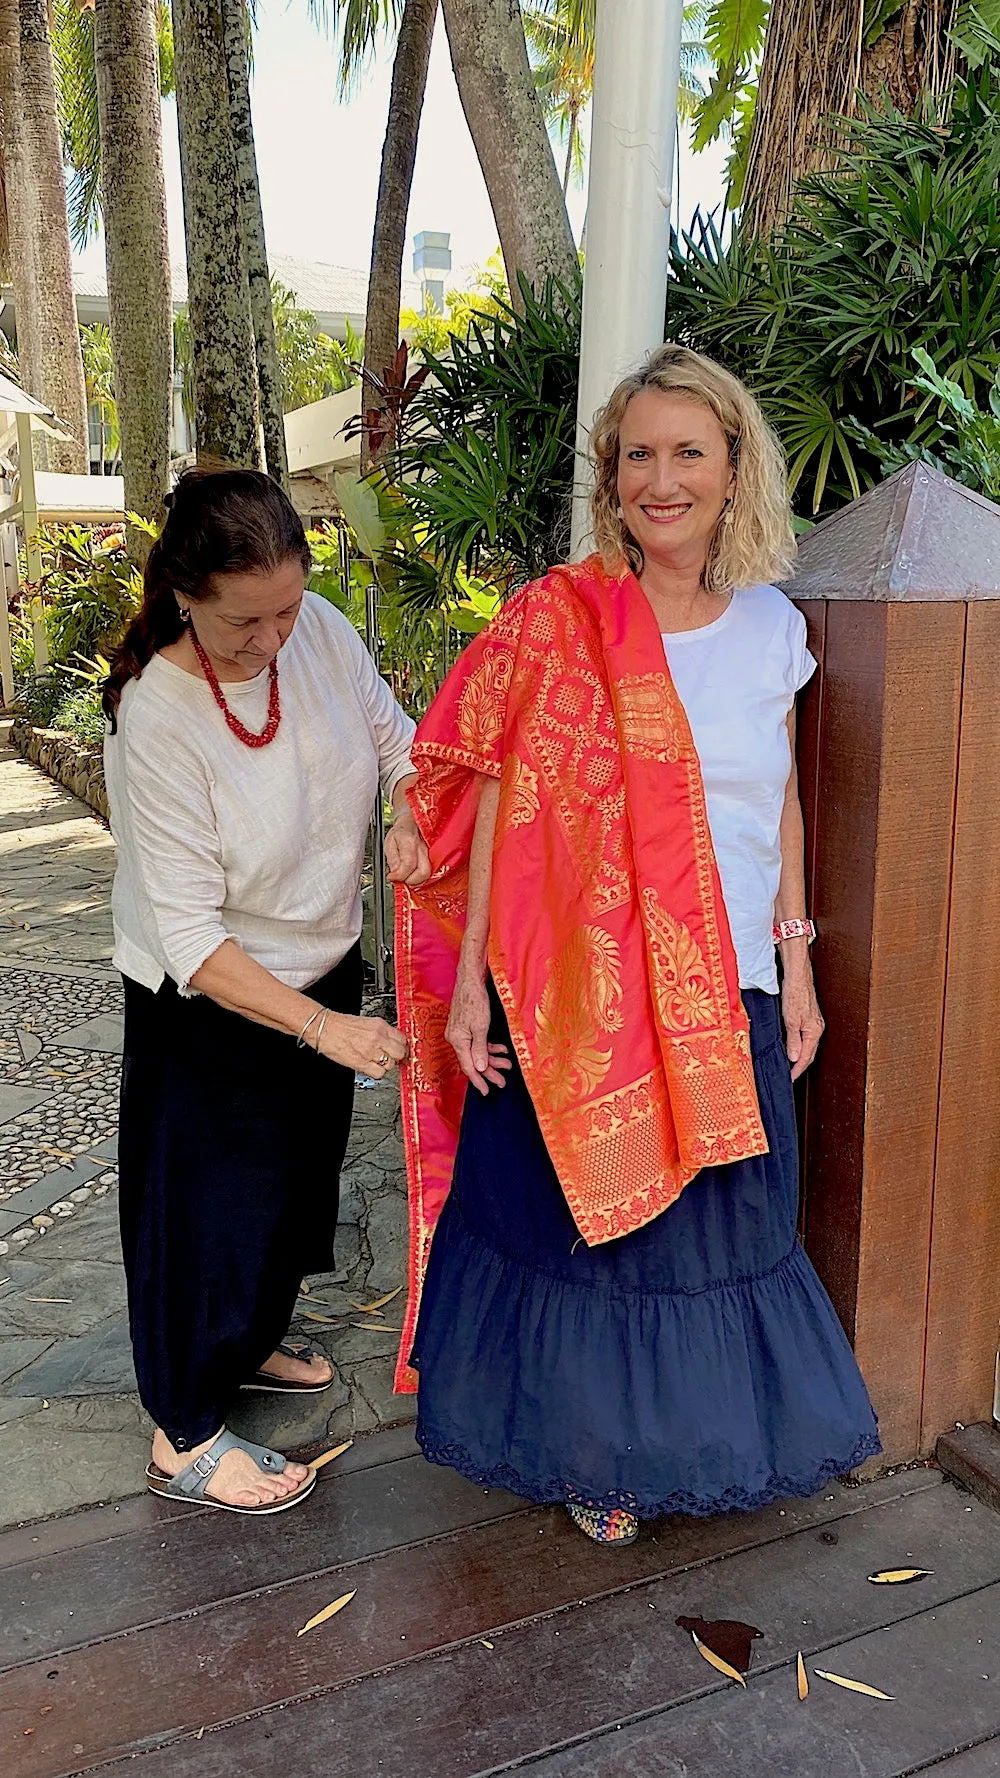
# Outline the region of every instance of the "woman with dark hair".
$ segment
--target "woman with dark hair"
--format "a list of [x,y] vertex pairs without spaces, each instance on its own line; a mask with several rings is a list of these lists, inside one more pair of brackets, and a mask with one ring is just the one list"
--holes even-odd
[[120,1132],[121,1226],[139,1395],[157,1427],[147,1477],[151,1491],[247,1513],[277,1512],[303,1500],[316,1479],[305,1467],[227,1432],[225,1414],[240,1387],[294,1393],[328,1388],[333,1370],[320,1351],[286,1336],[303,1274],[331,1267],[340,1171],[349,1132],[356,1069],[379,1079],[407,1058],[407,1039],[381,1019],[361,1017],[360,877],[370,814],[379,786],[398,812],[385,847],[394,880],[418,885],[427,875],[426,853],[405,803],[413,725],[396,704],[348,619],[303,586],[311,563],[302,523],[281,488],[257,471],[182,476],[146,565],[144,603],[118,651],[105,689],[107,782],[118,861],[113,893],[116,962],[125,980],[125,1029]]

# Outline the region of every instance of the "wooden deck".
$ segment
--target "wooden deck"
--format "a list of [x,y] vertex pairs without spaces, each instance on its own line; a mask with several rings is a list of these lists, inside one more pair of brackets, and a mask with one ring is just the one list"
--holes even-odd
[[[524,1768],[545,1778],[898,1778],[933,1768],[936,1778],[996,1778],[1000,1771],[1000,1517],[922,1469],[739,1519],[662,1521],[626,1551],[590,1547],[559,1510],[535,1509],[425,1464],[407,1430],[366,1438],[324,1471],[310,1503],[282,1517],[254,1521],[141,1497],[0,1537],[0,1769],[7,1778],[57,1778],[82,1772],[162,1778],[469,1778]],[[681,1614],[739,1618],[761,1627],[747,1692],[713,1673],[674,1621]],[[800,1648],[810,1664],[860,1679],[893,1695],[888,1703],[836,1689],[814,1675],[808,1701],[797,1700],[793,1661]],[[871,1571],[911,1562],[935,1573],[913,1586],[871,1586]],[[298,1630],[329,1602],[354,1589],[357,1595],[341,1614],[302,1637]]]

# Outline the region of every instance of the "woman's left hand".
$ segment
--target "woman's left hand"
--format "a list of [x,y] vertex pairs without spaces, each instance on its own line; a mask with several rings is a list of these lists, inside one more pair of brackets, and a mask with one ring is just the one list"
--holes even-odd
[[428,851],[411,810],[405,806],[397,815],[386,836],[385,845],[385,856],[390,879],[395,884],[407,884],[412,890],[425,884],[431,873]]
[[803,972],[785,972],[782,988],[782,1011],[786,1032],[786,1051],[792,1067],[791,1077],[793,1081],[799,1078],[814,1060],[825,1026],[816,996],[811,967],[807,961]]

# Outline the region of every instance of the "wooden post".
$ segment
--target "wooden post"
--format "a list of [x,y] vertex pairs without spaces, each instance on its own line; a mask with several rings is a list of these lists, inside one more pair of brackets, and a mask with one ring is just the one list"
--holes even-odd
[[821,934],[813,956],[828,1032],[803,1091],[803,1225],[806,1244],[853,1342],[873,1395],[887,1457],[895,1462],[928,1453],[953,1423],[991,1417],[1000,1303],[1000,827],[995,808],[1000,756],[1000,508],[922,464],[913,464],[819,526],[802,543],[798,573],[788,589],[805,612],[820,669],[802,701],[800,768],[808,834],[809,901]]
[[[39,541],[39,524],[31,436],[31,415],[17,411],[16,424],[18,447],[18,466],[21,492],[20,507],[25,540],[26,578],[29,586],[39,589],[42,577],[42,565]],[[35,673],[36,677],[48,664],[48,649],[41,598],[36,589],[31,601],[31,610]]]

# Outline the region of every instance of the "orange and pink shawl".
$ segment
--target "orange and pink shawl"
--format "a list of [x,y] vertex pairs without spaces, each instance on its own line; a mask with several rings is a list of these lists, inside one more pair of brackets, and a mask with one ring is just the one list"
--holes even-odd
[[413,1060],[400,1071],[410,1199],[410,1293],[395,1387],[407,1393],[417,1386],[409,1361],[431,1236],[450,1187],[466,1084],[444,1035],[465,921],[470,850],[478,803],[477,774],[499,778],[501,787],[493,860],[489,962],[547,1149],[580,1234],[588,1244],[607,1242],[637,1229],[663,1212],[701,1168],[766,1153],[732,942],[710,837],[699,763],[684,710],[672,683],[652,609],[631,571],[609,576],[597,558],[558,569],[518,592],[458,660],[419,728],[412,753],[419,777],[409,799],[429,848],[433,875],[419,892],[397,891],[396,963],[400,1024],[410,1035]]

